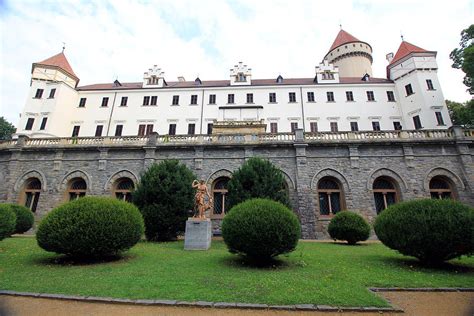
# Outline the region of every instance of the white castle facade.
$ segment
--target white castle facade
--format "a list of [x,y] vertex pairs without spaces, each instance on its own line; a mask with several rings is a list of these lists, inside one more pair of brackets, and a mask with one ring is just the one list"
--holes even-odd
[[197,78],[193,81],[186,81],[181,77],[176,81],[168,81],[161,69],[155,66],[144,73],[143,81],[132,83],[118,82],[79,86],[79,79],[70,66],[63,52],[45,60],[32,65],[31,88],[18,125],[17,134],[35,138],[55,137],[140,136],[156,132],[160,135],[201,134],[211,134],[215,124],[229,124],[241,122],[258,122],[267,133],[287,133],[301,128],[305,132],[321,132],[433,129],[447,129],[451,123],[437,74],[436,52],[423,49],[404,41],[395,55],[388,54],[387,78],[372,77],[372,47],[341,29],[327,54],[309,78],[285,78],[281,76],[269,79],[254,79],[250,68],[240,62],[231,69],[229,80],[206,80]]

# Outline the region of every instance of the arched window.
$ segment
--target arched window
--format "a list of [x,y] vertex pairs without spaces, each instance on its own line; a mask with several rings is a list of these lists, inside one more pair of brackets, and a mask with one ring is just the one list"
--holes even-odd
[[69,183],[68,188],[68,192],[69,200],[71,201],[84,196],[86,195],[87,185],[84,179],[80,178],[73,178]]
[[375,203],[376,210],[377,214],[378,214],[385,209],[390,205],[397,203],[399,198],[398,193],[396,187],[391,179],[384,177],[379,177],[374,181],[373,186],[373,191]]
[[119,178],[116,182],[114,186],[113,192],[115,196],[117,199],[129,202],[133,201],[132,200],[132,191],[133,191],[135,187],[134,183],[131,179],[127,178]]
[[41,189],[41,182],[36,178],[30,178],[25,182],[24,193],[24,205],[28,208],[33,212],[35,212],[36,211],[40,195]]
[[212,217],[216,218],[223,217],[228,210],[227,193],[228,193],[227,186],[230,178],[224,177],[216,179],[213,185],[212,189],[212,193],[214,205],[213,215]]
[[453,187],[450,181],[445,178],[441,176],[436,176],[431,179],[431,180],[429,184],[429,187],[431,198],[437,199],[454,198],[453,189]]
[[339,183],[336,179],[329,177],[323,177],[318,183],[318,193],[320,212],[321,215],[333,215],[342,210],[343,206],[342,192],[341,187]]

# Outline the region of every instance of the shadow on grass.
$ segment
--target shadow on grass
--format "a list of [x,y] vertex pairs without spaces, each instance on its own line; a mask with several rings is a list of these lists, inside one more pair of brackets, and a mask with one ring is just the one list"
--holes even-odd
[[45,257],[35,258],[30,261],[35,264],[46,265],[69,266],[80,266],[97,265],[111,263],[122,263],[127,262],[135,258],[137,256],[130,254],[123,254],[119,255],[107,256],[104,257],[96,258],[76,257],[64,255],[60,255],[52,257]]
[[344,241],[339,241],[333,241],[332,244],[337,245],[343,246],[358,247],[365,247],[370,245],[367,243],[359,243],[361,242],[354,244],[350,244]]
[[414,258],[408,257],[386,257],[378,256],[373,258],[375,260],[382,261],[385,263],[395,266],[411,270],[415,269],[418,270],[423,270],[433,272],[439,272],[462,273],[474,273],[474,266],[465,264],[458,262],[454,259],[450,261],[437,264],[433,265],[429,265],[425,264]]
[[245,256],[239,255],[230,255],[220,258],[219,259],[219,263],[228,267],[239,268],[251,269],[266,270],[281,270],[286,269],[297,268],[303,266],[303,264],[299,264],[299,262],[295,262],[283,259],[284,255],[277,258],[274,258],[268,261],[259,261]]

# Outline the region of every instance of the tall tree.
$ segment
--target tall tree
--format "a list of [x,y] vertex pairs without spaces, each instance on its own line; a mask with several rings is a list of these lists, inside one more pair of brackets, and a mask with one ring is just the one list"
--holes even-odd
[[467,128],[474,128],[474,99],[464,103],[454,102],[455,101],[446,100],[446,104],[448,108],[453,125],[463,126]]
[[450,57],[453,61],[452,67],[455,68],[460,69],[466,74],[463,81],[468,88],[469,94],[474,94],[474,29],[474,23],[472,25],[462,31],[461,34],[460,48],[456,48],[451,52]]
[[4,140],[11,139],[11,136],[14,132],[15,134],[16,129],[14,126],[3,117],[0,117],[0,140]]

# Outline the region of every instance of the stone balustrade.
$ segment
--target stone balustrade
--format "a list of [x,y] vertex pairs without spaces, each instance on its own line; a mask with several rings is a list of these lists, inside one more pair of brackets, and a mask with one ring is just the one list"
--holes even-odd
[[372,142],[383,141],[400,141],[465,139],[474,140],[474,129],[463,129],[457,127],[445,130],[412,130],[390,131],[368,131],[346,132],[329,132],[303,133],[301,129],[294,133],[236,134],[206,135],[163,135],[153,134],[149,136],[94,137],[48,138],[29,138],[25,136],[21,136],[17,139],[0,142],[0,148],[21,147],[63,147],[82,146],[86,147],[93,146],[144,146],[191,145],[220,144],[224,145],[235,144],[289,143],[300,141],[309,143],[326,142],[350,142],[355,141],[360,142],[368,141]]

